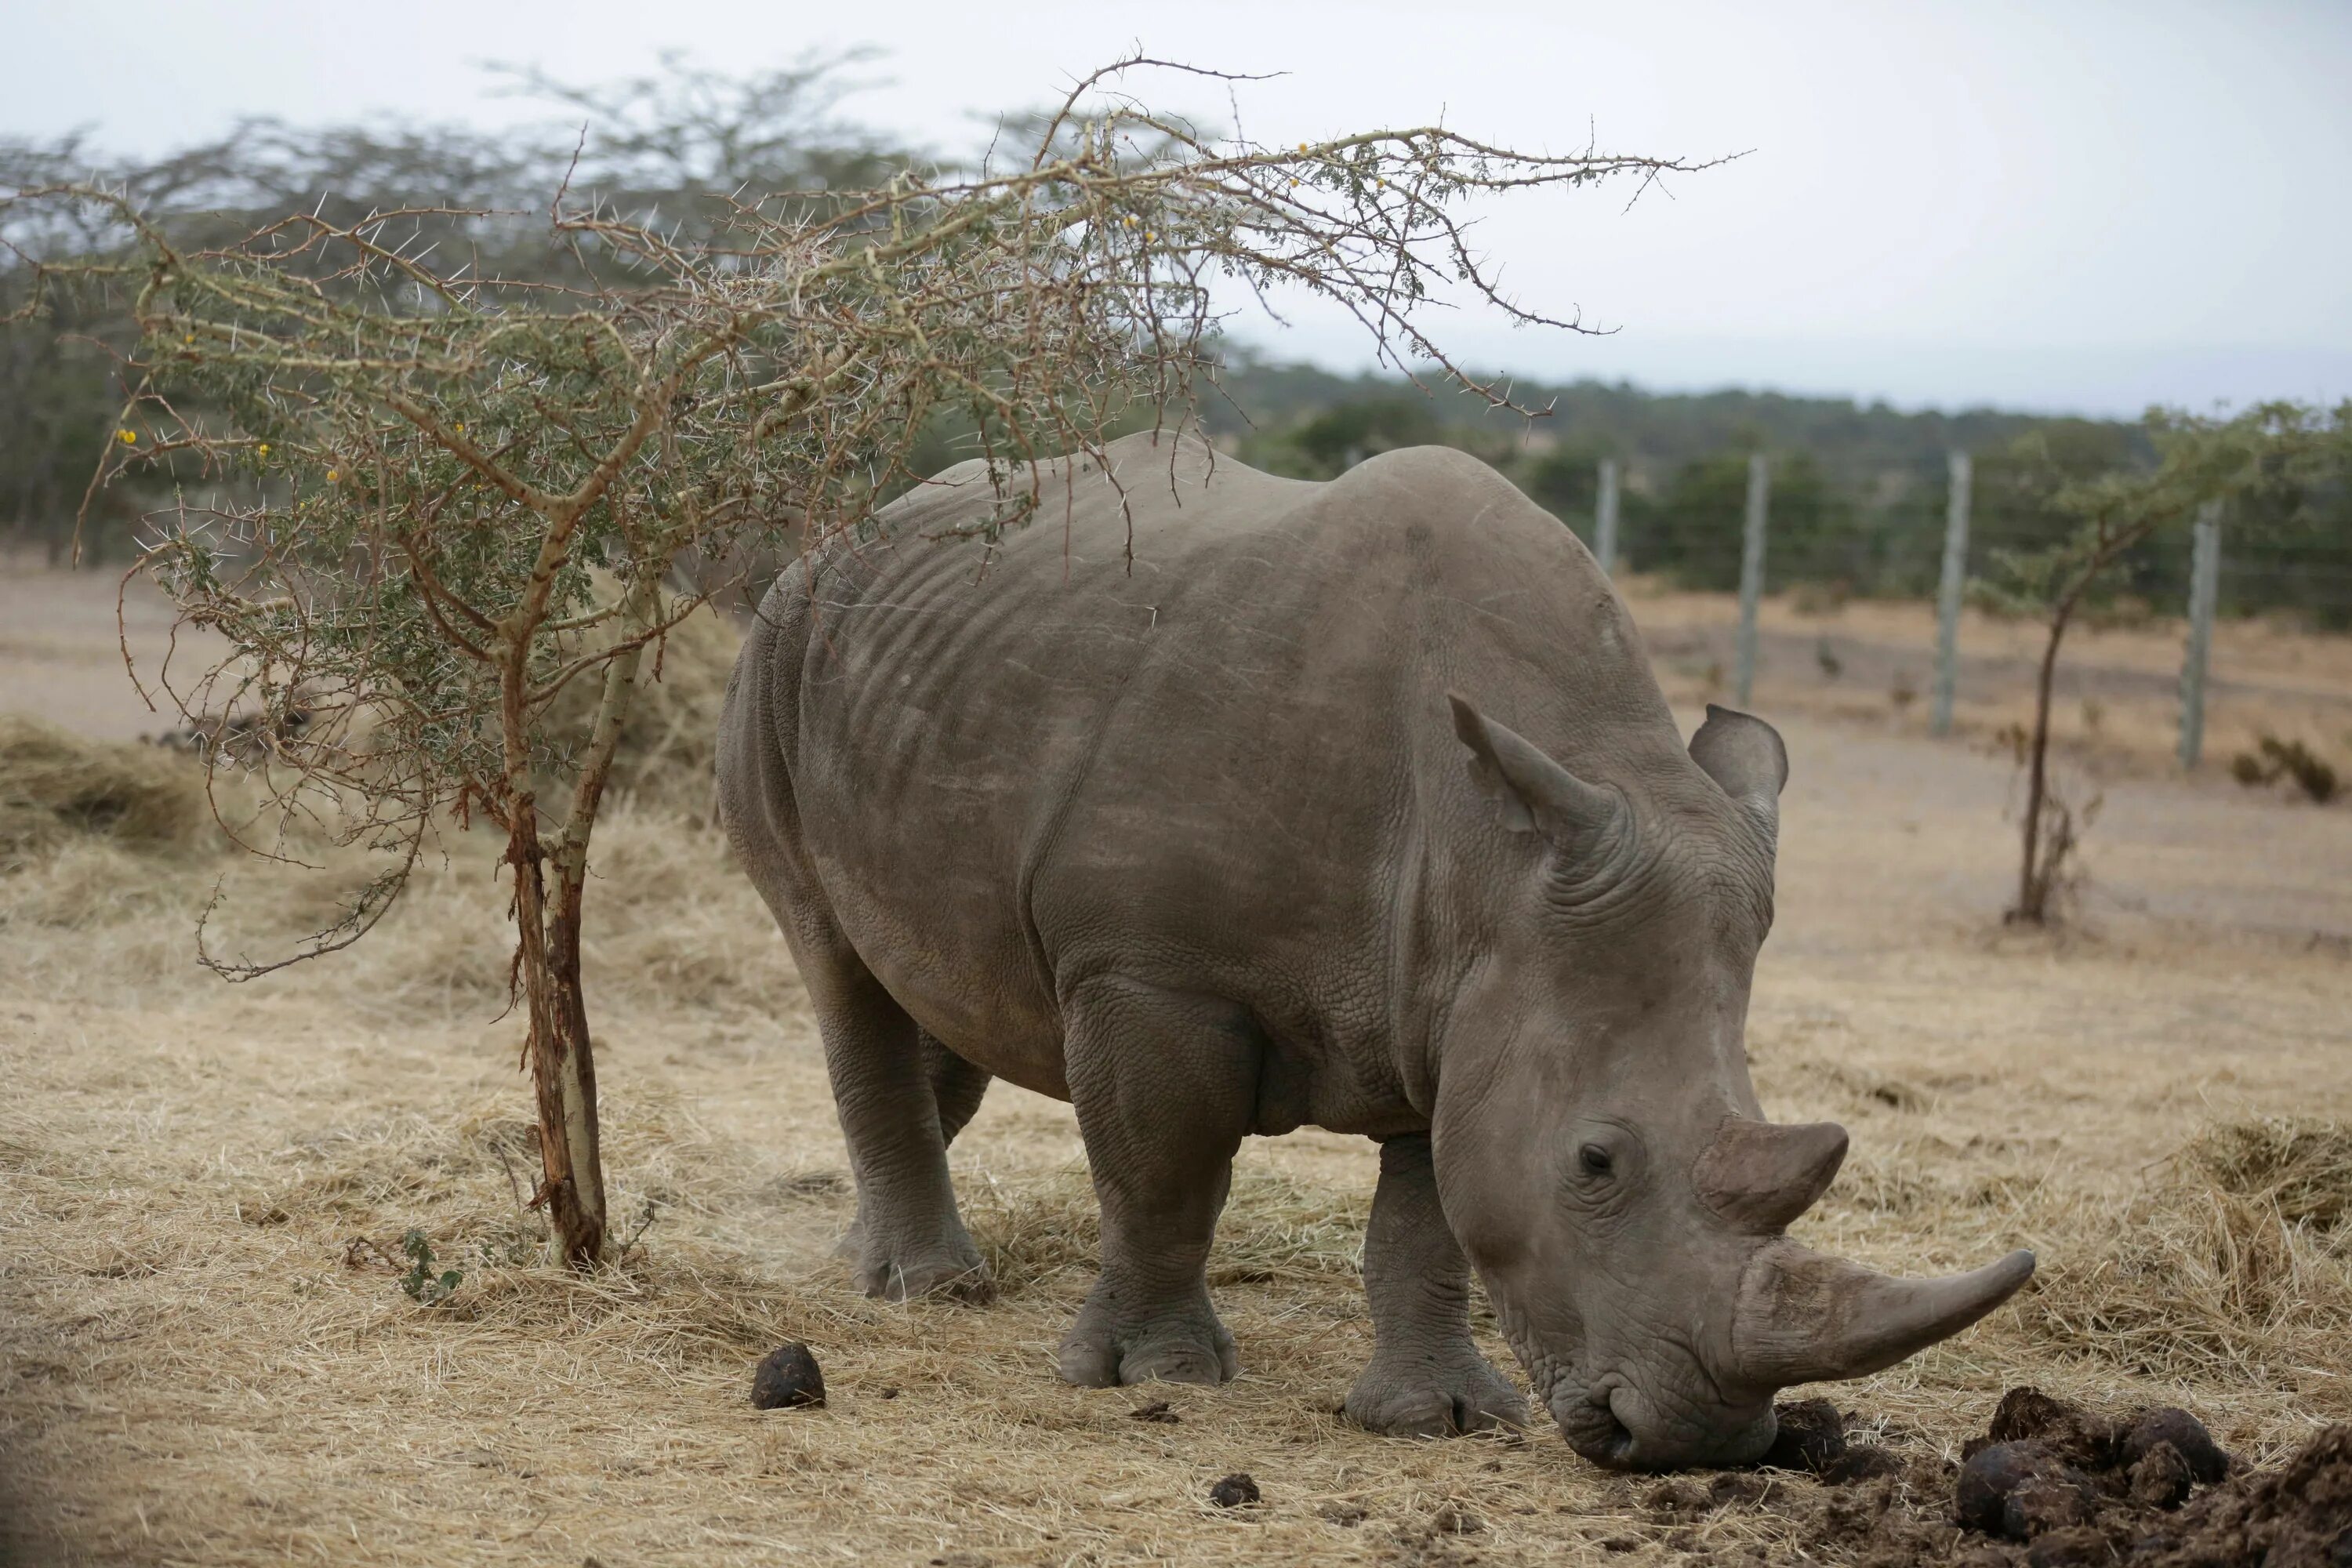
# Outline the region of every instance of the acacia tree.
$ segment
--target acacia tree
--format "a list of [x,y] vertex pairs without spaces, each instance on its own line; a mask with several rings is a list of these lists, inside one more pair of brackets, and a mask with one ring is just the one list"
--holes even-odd
[[1994,574],[1971,584],[1979,600],[1998,612],[2039,618],[2046,636],[2036,672],[2033,718],[2020,748],[2027,776],[2017,900],[2004,918],[2011,921],[2045,925],[2054,915],[2076,829],[2073,815],[2051,784],[2048,758],[2054,680],[2063,639],[2074,619],[2115,568],[2164,531],[2182,527],[2209,501],[2265,496],[2277,512],[2293,509],[2297,496],[2316,484],[2341,482],[2344,461],[2352,455],[2352,403],[2331,411],[2273,402],[2229,418],[2204,418],[2154,410],[2147,423],[2158,460],[2145,472],[2113,472],[2088,479],[2061,479],[2029,437],[2016,453],[2028,474],[2042,469],[2042,506],[2072,524],[2062,539],[2039,550],[1993,552]]
[[[1526,323],[1573,329],[1507,300],[1464,228],[1475,198],[1529,188],[1568,189],[1696,166],[1634,156],[1520,154],[1433,125],[1276,147],[1210,134],[1108,89],[1136,58],[1085,79],[1017,155],[961,172],[906,167],[877,188],[728,196],[685,231],[559,191],[547,215],[440,208],[380,212],[352,223],[297,212],[223,247],[178,247],[117,192],[27,191],[16,200],[95,203],[130,237],[131,259],[84,266],[131,292],[142,340],[115,464],[174,464],[183,499],[155,524],[142,563],[193,621],[226,637],[244,701],[310,721],[278,755],[293,795],[323,785],[356,805],[342,832],[389,853],[389,867],[300,957],[357,941],[391,906],[435,823],[484,818],[505,837],[542,1159],[540,1190],[560,1256],[583,1266],[603,1255],[606,1226],[581,927],[590,839],[635,689],[667,631],[701,601],[667,586],[674,563],[793,538],[805,551],[860,533],[943,421],[989,466],[1000,504],[969,531],[979,567],[998,533],[1051,512],[1034,465],[1151,420],[1180,430],[1193,419],[1224,300],[1298,289],[1347,309],[1393,362],[1430,364],[1497,405],[1504,394],[1458,371],[1422,325],[1447,288]],[[533,223],[569,258],[559,284],[482,276],[453,232],[501,257]],[[595,691],[584,732],[555,722],[554,705],[578,682]],[[239,978],[276,966],[213,961]]]

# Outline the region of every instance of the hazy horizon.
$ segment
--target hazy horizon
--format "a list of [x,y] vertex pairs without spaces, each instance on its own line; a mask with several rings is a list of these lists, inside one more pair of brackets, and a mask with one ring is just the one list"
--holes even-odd
[[[50,136],[89,126],[99,148],[144,155],[219,132],[247,113],[311,123],[389,117],[499,126],[547,112],[499,95],[482,61],[526,62],[573,81],[642,71],[663,47],[735,71],[786,63],[809,47],[883,47],[844,115],[947,152],[971,145],[990,115],[1045,100],[1086,68],[1141,47],[1228,70],[1288,72],[1239,89],[1242,126],[1263,141],[1430,120],[1532,148],[1601,148],[1738,161],[1651,192],[1627,210],[1629,188],[1499,205],[1479,231],[1521,299],[1617,331],[1605,338],[1514,331],[1478,311],[1444,321],[1443,341],[1464,360],[1553,383],[1590,378],[1674,393],[1739,388],[1948,409],[1979,406],[2131,417],[2153,402],[2201,409],[2276,396],[2330,402],[2352,395],[2352,216],[2341,201],[2352,150],[2352,6],[2273,2],[2215,10],[2189,4],[1931,5],[1858,15],[1832,4],[1660,5],[1632,16],[1597,5],[1493,5],[1465,18],[1385,2],[1337,7],[1199,5],[1179,24],[1117,16],[1066,0],[1013,8],[1014,22],[975,32],[970,10],[919,0],[895,7],[888,36],[805,8],[677,0],[652,17],[605,0],[484,6],[420,0],[394,25],[368,27],[288,0],[190,6],[121,0],[98,30],[62,9],[22,7],[0,76],[0,135]],[[1235,336],[1267,355],[1351,372],[1370,363],[1360,331],[1325,310],[1299,307],[1287,328],[1238,322]],[[1138,84],[1156,103],[1230,119],[1222,93],[1166,78]]]

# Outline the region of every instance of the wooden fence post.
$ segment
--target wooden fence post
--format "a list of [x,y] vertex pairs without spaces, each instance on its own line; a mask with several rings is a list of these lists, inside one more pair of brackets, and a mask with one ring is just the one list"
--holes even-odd
[[1933,735],[1948,735],[1952,723],[1957,678],[1957,633],[1967,572],[1967,553],[1973,464],[1969,453],[1956,450],[1948,456],[1949,491],[1938,597],[1937,652],[1931,727]]
[[1619,472],[1617,461],[1612,458],[1601,458],[1599,463],[1595,549],[1598,563],[1604,575],[1613,576],[1617,552],[1619,519]]
[[2201,755],[2208,665],[2218,593],[2222,502],[2217,499],[2203,503],[2193,524],[2189,633],[2180,683],[2182,701],[2179,753],[2183,768],[2195,768]]
[[1736,701],[1742,710],[1750,705],[1757,658],[1757,620],[1763,576],[1769,477],[1768,460],[1761,451],[1749,456],[1739,595],[1739,620],[1736,650]]

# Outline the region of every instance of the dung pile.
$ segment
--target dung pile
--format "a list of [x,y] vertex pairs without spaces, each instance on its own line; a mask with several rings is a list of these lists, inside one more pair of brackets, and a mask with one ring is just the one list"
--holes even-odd
[[[1668,1545],[1680,1544],[1675,1524],[1743,1504],[1795,1515],[1807,1555],[1876,1567],[1946,1562],[1978,1568],[2340,1568],[2352,1562],[2352,1426],[2326,1428],[2277,1470],[2258,1471],[2231,1458],[2191,1412],[2159,1405],[2109,1415],[2020,1386],[2004,1394],[1983,1434],[1964,1447],[1962,1464],[1845,1446],[1837,1412],[1822,1400],[1783,1408],[1792,1436],[1767,1458],[1765,1470],[1664,1483],[1648,1500]],[[1811,1473],[1824,1484],[1819,1490],[1778,1489],[1769,1479],[1774,1464]]]
[[22,715],[0,714],[0,873],[19,869],[42,854],[77,838],[105,837],[125,847],[144,851],[181,849],[197,842],[210,821],[201,770],[150,747],[88,742],[65,731]]
[[2190,1413],[2158,1406],[2116,1420],[2024,1387],[2005,1394],[1984,1441],[1974,1444],[1955,1484],[1955,1510],[1963,1527],[2001,1548],[1979,1558],[2045,1568],[2118,1563],[2137,1568],[2208,1568],[2254,1563],[2268,1568],[2333,1568],[2352,1560],[2352,1426],[2329,1427],[2309,1442],[2279,1470],[2255,1473],[2232,1462]]
[[2339,1426],[2325,1429],[2276,1472],[2245,1476],[2200,1498],[2169,1522],[2134,1541],[2126,1561],[2147,1568],[2206,1568],[2210,1564],[2262,1563],[2266,1568],[2334,1568],[2352,1560],[2352,1426]]
[[2195,1487],[2222,1481],[2232,1463],[2194,1415],[2175,1407],[2153,1407],[2115,1419],[2021,1386],[2005,1394],[1984,1436],[1970,1443],[1954,1488],[1954,1511],[1960,1525],[1979,1534],[2026,1546],[2032,1564],[2107,1562],[2139,1551],[2157,1518],[2187,1503]]

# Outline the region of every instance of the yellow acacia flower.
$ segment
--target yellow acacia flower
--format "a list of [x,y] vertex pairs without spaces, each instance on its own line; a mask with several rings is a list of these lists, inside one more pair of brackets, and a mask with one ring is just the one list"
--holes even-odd
[[136,432],[128,428],[122,428],[118,431],[119,439],[126,445],[135,445],[139,439]]
[[257,455],[259,458],[267,459],[271,450],[270,443],[263,442],[257,445]]
[[339,471],[331,468],[326,472],[324,477],[327,482],[331,483],[339,482]]

